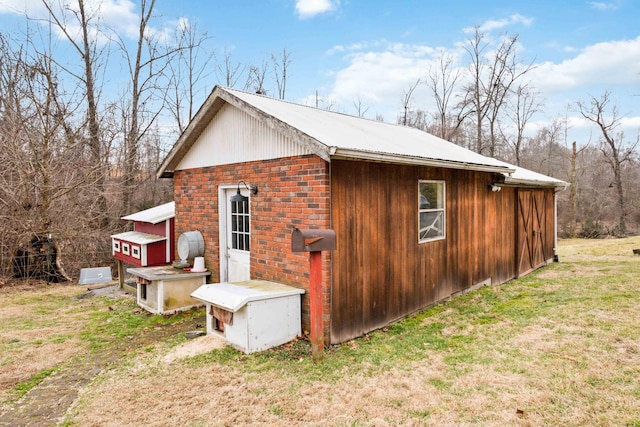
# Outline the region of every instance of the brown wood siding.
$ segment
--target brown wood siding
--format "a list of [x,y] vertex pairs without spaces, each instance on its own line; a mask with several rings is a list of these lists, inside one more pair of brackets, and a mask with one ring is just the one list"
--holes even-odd
[[517,213],[518,225],[517,232],[518,246],[517,257],[518,275],[523,275],[543,265],[554,257],[554,195],[551,189],[543,190],[517,189],[518,198]]
[[[488,188],[493,176],[487,173],[428,167],[404,166],[341,160],[332,160],[331,167],[332,226],[337,232],[337,250],[333,253],[332,276],[331,342],[338,343],[371,331],[486,280],[498,285],[517,276],[517,224],[516,220],[517,188],[504,188],[499,192],[491,192]],[[418,180],[443,180],[446,184],[446,239],[418,244]],[[543,194],[544,253],[548,260],[548,242],[553,258],[553,191],[535,191]]]

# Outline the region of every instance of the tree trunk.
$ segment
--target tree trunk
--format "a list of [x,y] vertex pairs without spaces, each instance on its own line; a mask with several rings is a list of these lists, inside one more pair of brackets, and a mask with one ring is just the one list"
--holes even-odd
[[106,227],[109,221],[107,213],[107,202],[104,193],[104,184],[103,161],[100,130],[98,119],[97,103],[95,96],[95,86],[93,64],[94,59],[91,54],[91,47],[89,42],[88,23],[85,12],[84,4],[84,0],[78,0],[79,9],[83,36],[83,50],[81,53],[84,61],[85,75],[85,82],[87,102],[87,117],[89,132],[89,137],[88,144],[90,148],[91,158],[95,168],[95,180],[97,203],[97,219],[100,227]]
[[577,211],[577,199],[576,195],[577,191],[576,187],[577,183],[576,171],[577,159],[577,149],[575,140],[572,144],[572,151],[570,167],[569,178],[570,187],[569,188],[569,212],[568,231],[569,237],[576,237]]

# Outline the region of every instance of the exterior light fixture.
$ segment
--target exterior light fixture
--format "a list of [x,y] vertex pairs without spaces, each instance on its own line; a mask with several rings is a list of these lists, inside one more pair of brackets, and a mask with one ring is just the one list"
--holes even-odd
[[498,192],[501,191],[501,187],[495,184],[490,184],[488,187],[490,191],[494,192]]
[[247,185],[245,181],[240,181],[238,184],[237,189],[237,193],[231,197],[230,201],[233,202],[243,202],[247,199],[249,199],[247,197],[242,195],[240,189],[240,184],[243,184],[246,189],[250,190],[250,191],[252,195],[256,195],[258,193],[258,189],[257,185],[250,185],[252,186]]

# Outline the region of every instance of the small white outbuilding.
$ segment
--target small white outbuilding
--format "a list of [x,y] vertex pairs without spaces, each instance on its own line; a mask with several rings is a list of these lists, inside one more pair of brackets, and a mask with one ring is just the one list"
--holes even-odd
[[247,354],[268,349],[288,342],[301,335],[301,296],[305,290],[278,283],[261,280],[251,280],[242,282],[210,284],[203,285],[190,295],[206,304],[206,326],[207,334],[221,336],[235,348]]

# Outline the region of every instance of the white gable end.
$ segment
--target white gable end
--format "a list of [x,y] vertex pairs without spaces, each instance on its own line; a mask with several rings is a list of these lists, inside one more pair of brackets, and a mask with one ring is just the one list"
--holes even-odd
[[272,128],[266,123],[255,118],[231,105],[225,104],[207,126],[191,148],[175,168],[179,170],[262,160],[313,154],[302,145]]

